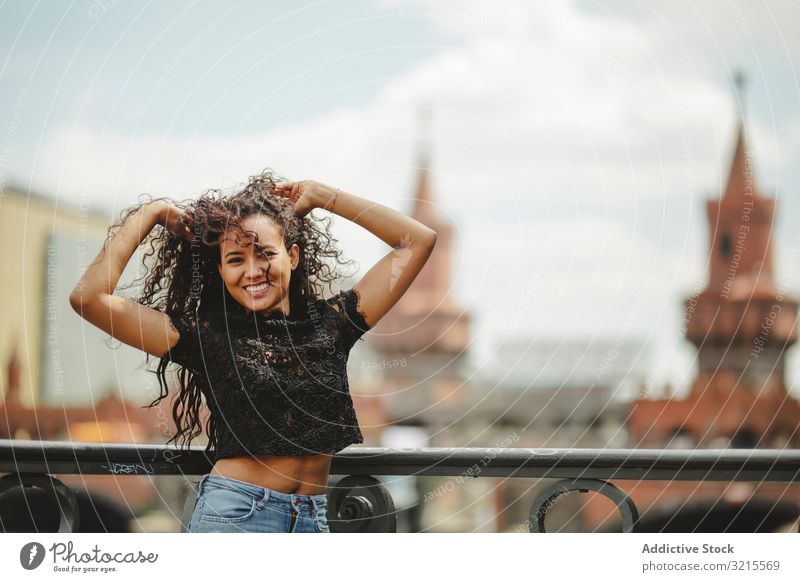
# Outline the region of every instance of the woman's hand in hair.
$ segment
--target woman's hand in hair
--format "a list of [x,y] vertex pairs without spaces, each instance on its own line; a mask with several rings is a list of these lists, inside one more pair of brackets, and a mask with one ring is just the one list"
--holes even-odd
[[186,212],[177,207],[162,200],[152,202],[154,209],[157,214],[157,222],[176,236],[183,239],[191,241],[193,237],[191,226],[191,218]]
[[311,180],[303,180],[303,181],[279,183],[274,186],[274,194],[285,197],[291,200],[294,206],[295,215],[299,217],[303,217],[315,208],[324,208],[326,204],[332,199],[336,192],[336,189],[321,183]]

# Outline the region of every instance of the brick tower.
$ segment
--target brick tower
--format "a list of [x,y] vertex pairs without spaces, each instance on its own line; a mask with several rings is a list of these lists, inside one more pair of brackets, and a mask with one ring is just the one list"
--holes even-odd
[[739,117],[736,142],[727,182],[720,199],[708,200],[706,208],[709,225],[710,269],[708,284],[702,292],[685,300],[686,337],[698,350],[698,374],[687,399],[639,400],[634,405],[629,425],[634,443],[668,443],[675,435],[690,436],[697,446],[714,446],[721,443],[738,448],[799,446],[798,425],[800,421],[800,406],[788,393],[785,378],[785,351],[796,342],[797,301],[775,284],[771,238],[774,228],[776,199],[763,197],[757,187],[743,119]]
[[[685,336],[697,348],[698,372],[688,395],[682,399],[668,393],[665,398],[651,399],[646,393],[634,402],[627,422],[631,446],[643,448],[794,448],[799,446],[800,405],[787,391],[784,366],[786,350],[796,342],[797,302],[775,283],[771,240],[774,227],[776,199],[763,197],[756,186],[743,118],[739,117],[730,170],[719,199],[708,200],[706,207],[709,229],[709,277],[705,290],[685,300]],[[640,532],[691,532],[782,531],[785,522],[797,520],[800,493],[782,483],[704,481],[701,475],[697,481],[622,481],[615,483],[628,492],[641,513]],[[610,514],[597,503],[588,503],[583,513],[589,528],[601,527]]]
[[[469,314],[455,304],[451,294],[451,265],[454,233],[452,226],[440,217],[432,191],[429,171],[430,165],[430,152],[424,148],[419,151],[417,184],[411,213],[412,217],[437,232],[437,243],[429,259],[407,292],[376,326],[375,333],[370,334],[373,348],[383,355],[394,358],[410,355],[418,357],[422,354],[450,359],[461,359],[470,341]],[[402,257],[398,257],[398,268],[402,268]],[[423,117],[422,122],[427,125],[429,118]]]
[[[437,232],[437,243],[429,259],[408,290],[367,336],[381,375],[381,401],[392,426],[408,425],[421,427],[438,436],[436,446],[449,442],[449,430],[441,431],[461,414],[465,405],[468,371],[468,347],[470,343],[470,314],[456,304],[451,293],[451,264],[455,230],[442,216],[434,197],[430,173],[430,152],[421,146],[418,152],[417,173],[411,216]],[[423,137],[428,138],[430,118],[422,115],[419,120]],[[402,255],[397,256],[397,268],[402,269]]]

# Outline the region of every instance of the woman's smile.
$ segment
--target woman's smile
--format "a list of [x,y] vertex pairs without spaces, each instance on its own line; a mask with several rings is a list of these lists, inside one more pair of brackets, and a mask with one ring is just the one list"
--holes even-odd
[[270,286],[269,282],[263,281],[259,283],[254,283],[243,285],[242,287],[253,299],[264,298],[267,294],[267,290]]

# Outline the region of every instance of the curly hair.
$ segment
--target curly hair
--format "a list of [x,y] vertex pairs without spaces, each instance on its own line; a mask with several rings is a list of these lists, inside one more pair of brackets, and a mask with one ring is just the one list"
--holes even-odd
[[[310,213],[302,217],[295,216],[291,200],[273,193],[276,182],[284,181],[268,168],[260,174],[250,177],[247,186],[228,197],[219,189],[209,189],[195,199],[179,202],[159,197],[185,212],[193,235],[191,241],[178,237],[166,228],[155,228],[143,242],[145,274],[134,281],[129,287],[143,283],[137,302],[166,313],[194,318],[201,314],[225,309],[235,301],[229,294],[217,269],[220,259],[219,246],[226,232],[232,229],[239,235],[252,240],[252,236],[243,230],[242,221],[255,214],[264,214],[273,220],[281,230],[287,251],[296,243],[299,248],[299,263],[292,273],[289,285],[290,312],[300,318],[307,316],[310,302],[321,298],[325,286],[340,278],[339,265],[353,264],[353,260],[343,260],[343,254],[330,231],[331,219],[327,216],[316,218]],[[178,392],[171,409],[177,432],[166,443],[177,442],[188,447],[194,438],[201,434],[202,393],[194,371],[181,366],[175,375],[178,385]],[[156,372],[161,394],[146,407],[153,407],[169,395],[167,372],[170,361],[161,357]],[[117,223],[109,229],[109,239],[129,216],[155,199],[146,196],[144,201],[128,209]],[[208,439],[207,451],[216,444],[215,420],[209,415],[205,429]]]

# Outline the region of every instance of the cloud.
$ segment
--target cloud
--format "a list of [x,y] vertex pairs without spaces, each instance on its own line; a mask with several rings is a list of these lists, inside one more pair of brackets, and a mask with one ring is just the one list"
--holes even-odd
[[[522,190],[560,194],[570,188],[579,199],[594,201],[601,197],[623,204],[634,196],[656,198],[673,195],[699,177],[702,186],[713,184],[720,158],[717,134],[733,123],[733,105],[728,97],[708,80],[665,74],[663,60],[633,24],[610,17],[581,13],[573,3],[515,4],[500,9],[467,2],[447,3],[436,9],[397,9],[396,18],[437,27],[460,39],[386,84],[374,102],[357,110],[348,108],[259,134],[243,132],[226,136],[182,136],[103,133],[81,126],[61,127],[48,138],[39,161],[43,184],[70,194],[85,193],[100,199],[148,189],[190,193],[225,182],[235,183],[268,161],[277,167],[354,181],[412,159],[413,107],[425,103],[434,107],[434,159],[445,175],[468,176],[468,181],[480,187],[503,180],[506,184],[494,193],[501,199],[510,200]],[[452,203],[449,178],[442,179],[443,203]]]

